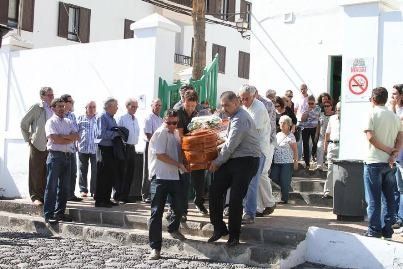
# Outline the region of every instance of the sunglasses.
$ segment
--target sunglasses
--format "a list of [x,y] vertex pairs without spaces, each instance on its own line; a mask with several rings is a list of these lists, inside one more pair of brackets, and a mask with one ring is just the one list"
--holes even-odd
[[166,121],[168,122],[164,122],[168,125],[177,125],[178,122],[176,121],[171,121],[173,122]]

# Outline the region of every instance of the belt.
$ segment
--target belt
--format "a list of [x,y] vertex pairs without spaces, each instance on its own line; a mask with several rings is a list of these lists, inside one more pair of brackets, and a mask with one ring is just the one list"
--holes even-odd
[[328,140],[328,144],[329,143],[339,144],[339,141]]
[[66,156],[71,156],[75,153],[68,152],[58,151],[53,150],[49,150],[50,153],[59,154],[64,154]]

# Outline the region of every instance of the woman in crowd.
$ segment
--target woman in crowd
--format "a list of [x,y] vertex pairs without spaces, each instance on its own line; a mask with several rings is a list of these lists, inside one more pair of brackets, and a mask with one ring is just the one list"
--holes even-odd
[[[297,122],[297,119],[294,113],[289,106],[286,106],[286,104],[284,101],[284,99],[278,96],[276,96],[275,99],[276,119],[276,126],[277,132],[278,132],[282,131],[280,129],[279,120],[281,116],[286,115],[290,117],[292,121],[293,124],[294,127],[296,124]],[[291,131],[294,131],[295,126],[294,128],[293,126],[293,130]]]
[[[403,169],[403,150],[400,150],[397,160],[397,167],[400,168],[396,170],[396,176],[397,186],[395,198],[396,204],[396,222],[392,226],[392,228],[397,229],[403,226],[403,181],[402,177]],[[389,109],[391,110],[399,116],[400,120],[403,121],[403,84],[398,84],[393,86],[392,92],[389,103]]]
[[329,101],[331,101],[331,96],[326,92],[322,92],[324,93],[321,93],[317,99],[317,105],[321,108],[321,112],[324,112],[325,111],[324,106],[324,102]]
[[[315,105],[315,97],[311,94],[308,98],[308,109],[302,114],[301,119],[300,127],[302,128],[302,132],[303,152],[306,169],[310,169],[310,161],[311,153],[313,158],[316,156],[317,145],[315,140],[316,130],[319,120],[320,111],[321,111],[320,107]],[[310,146],[309,142],[310,138],[312,142],[312,150],[310,155]]]
[[324,148],[323,146],[325,134],[329,119],[331,115],[334,115],[334,112],[332,108],[332,103],[329,99],[329,101],[325,101],[323,102],[323,106],[325,111],[320,113],[319,120],[319,124],[316,131],[317,149],[317,169],[323,170],[324,156]]
[[281,199],[280,204],[287,204],[289,195],[289,189],[293,171],[294,170],[298,169],[298,157],[297,146],[295,138],[291,131],[292,124],[292,120],[288,115],[284,115],[280,117],[279,122],[281,131],[276,136],[277,141],[277,145],[274,151],[273,163],[271,169],[270,177],[274,182],[280,186],[281,190]]

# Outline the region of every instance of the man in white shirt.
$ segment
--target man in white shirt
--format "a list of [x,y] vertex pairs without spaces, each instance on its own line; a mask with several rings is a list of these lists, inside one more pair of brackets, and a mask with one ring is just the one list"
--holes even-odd
[[127,112],[125,115],[121,116],[118,122],[118,126],[127,128],[129,132],[128,139],[125,146],[126,150],[126,157],[123,165],[123,169],[121,169],[122,174],[122,178],[118,179],[116,183],[115,191],[116,191],[114,196],[115,200],[122,204],[127,203],[131,184],[134,177],[135,159],[136,151],[134,146],[138,143],[139,135],[140,131],[137,119],[135,116],[138,106],[138,101],[133,98],[129,98],[126,102],[126,106]]
[[265,161],[269,158],[271,127],[270,120],[266,108],[262,102],[256,99],[256,87],[249,85],[243,85],[239,93],[242,103],[244,108],[252,118],[255,124],[258,133],[260,145],[261,155],[259,161],[259,168],[255,176],[254,176],[249,184],[248,190],[244,202],[244,214],[242,220],[242,224],[247,224],[254,223],[254,219],[256,214],[257,202],[257,195],[261,177],[268,177],[268,167],[266,166],[267,171],[263,171]]
[[309,106],[308,105],[308,89],[306,84],[301,84],[300,89],[301,96],[300,97],[295,103],[294,106],[294,112],[299,122],[300,120],[301,122],[301,117],[303,113],[307,111]]
[[161,111],[162,104],[160,99],[153,99],[151,106],[152,110],[147,116],[145,120],[144,131],[146,138],[146,144],[144,152],[143,167],[143,174],[142,191],[141,196],[142,194],[142,200],[147,203],[151,203],[150,192],[150,178],[148,171],[148,152],[149,142],[151,138],[154,133],[163,123],[163,119],[159,116]]
[[325,136],[324,141],[324,152],[327,152],[328,167],[327,178],[324,187],[324,194],[322,198],[329,198],[333,197],[333,189],[334,185],[333,176],[333,159],[338,157],[339,151],[340,124],[340,115],[341,103],[339,102],[336,106],[336,114],[331,116],[327,127]]
[[186,238],[179,232],[180,222],[184,207],[183,201],[184,191],[181,183],[179,179],[179,172],[187,172],[182,161],[180,141],[179,133],[176,129],[178,121],[178,116],[176,111],[169,109],[164,118],[164,124],[156,130],[151,139],[149,145],[149,153],[150,175],[152,175],[156,188],[155,193],[152,198],[151,207],[151,215],[149,223],[149,242],[152,249],[149,259],[155,260],[160,258],[160,252],[162,244],[162,218],[168,194],[171,196],[171,208],[174,212],[169,219],[168,231],[173,239],[183,240]]

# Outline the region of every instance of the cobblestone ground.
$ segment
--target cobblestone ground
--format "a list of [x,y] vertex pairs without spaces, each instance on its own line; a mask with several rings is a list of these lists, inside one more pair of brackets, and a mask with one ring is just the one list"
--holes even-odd
[[211,262],[182,254],[178,255],[162,252],[163,258],[157,261],[151,261],[147,260],[149,249],[132,246],[120,246],[107,243],[65,238],[43,237],[37,234],[15,231],[9,228],[0,227],[0,268],[49,268],[53,269],[70,268],[96,269],[105,268],[180,268],[195,268],[199,269],[206,268],[254,268],[241,264],[234,264]]

